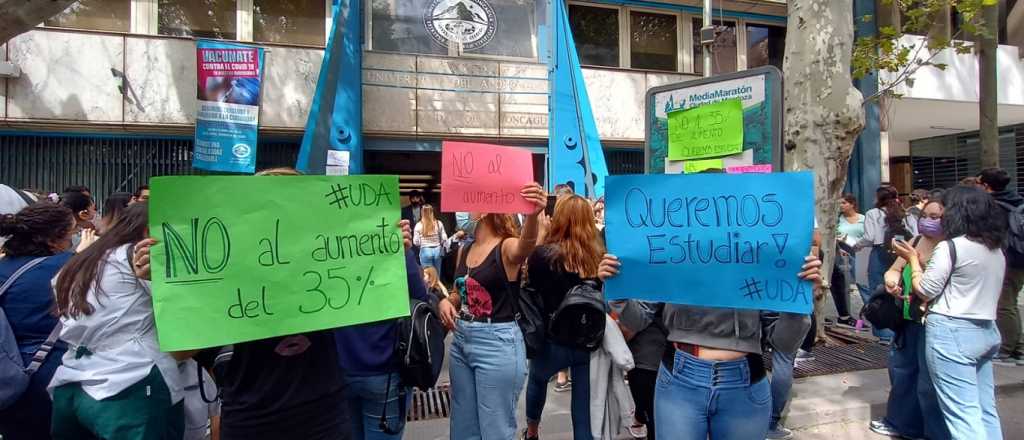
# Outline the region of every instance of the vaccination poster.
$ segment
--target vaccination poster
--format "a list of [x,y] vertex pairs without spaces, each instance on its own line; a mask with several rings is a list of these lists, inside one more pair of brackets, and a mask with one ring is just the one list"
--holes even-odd
[[193,163],[194,168],[212,171],[238,173],[251,173],[255,172],[258,123],[262,73],[264,62],[264,50],[258,47],[215,41],[197,40],[197,108]]

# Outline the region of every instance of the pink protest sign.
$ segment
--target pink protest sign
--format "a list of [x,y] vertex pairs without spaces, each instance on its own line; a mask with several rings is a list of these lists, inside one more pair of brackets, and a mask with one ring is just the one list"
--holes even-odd
[[761,173],[771,173],[773,169],[771,164],[758,164],[754,165],[730,166],[725,170],[729,174]]
[[478,143],[444,141],[442,149],[442,182],[441,211],[446,212],[524,213],[537,208],[524,200],[520,194],[522,187],[534,181],[532,156],[529,150]]

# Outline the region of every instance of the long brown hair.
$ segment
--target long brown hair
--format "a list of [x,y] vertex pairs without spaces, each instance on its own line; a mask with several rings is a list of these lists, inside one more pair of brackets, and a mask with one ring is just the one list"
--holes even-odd
[[422,225],[422,230],[421,232],[423,236],[433,236],[437,231],[437,221],[435,217],[433,207],[429,204],[425,204],[421,206],[421,218],[420,222]]
[[545,244],[552,245],[556,248],[557,256],[566,271],[577,273],[581,278],[589,278],[597,276],[598,267],[604,252],[598,240],[598,231],[595,224],[593,211],[588,201],[583,197],[576,195],[560,197],[556,203],[553,217],[545,239]]
[[57,301],[57,314],[67,317],[75,317],[91,314],[94,310],[87,300],[89,290],[95,286],[97,296],[102,295],[101,279],[106,263],[106,257],[110,251],[125,244],[138,242],[145,238],[148,220],[148,208],[146,202],[138,202],[126,208],[121,218],[94,243],[81,252],[72,257],[59,273],[55,286]]
[[903,228],[903,223],[906,215],[902,205],[900,202],[898,193],[895,188],[887,186],[880,186],[876,192],[876,208],[882,209],[885,213],[884,221],[887,228],[891,230],[898,230]]
[[486,224],[495,235],[503,239],[512,238],[518,236],[519,233],[513,219],[512,215],[508,214],[503,214],[489,213],[481,217],[478,224]]

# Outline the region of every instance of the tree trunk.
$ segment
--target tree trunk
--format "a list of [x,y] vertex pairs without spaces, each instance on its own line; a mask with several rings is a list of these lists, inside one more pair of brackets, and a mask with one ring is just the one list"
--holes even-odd
[[983,6],[982,11],[985,30],[977,37],[979,72],[979,124],[981,148],[981,167],[998,167],[1000,155],[997,112],[998,91],[997,87],[998,13],[999,5],[995,4],[990,6]]
[[816,294],[815,311],[818,317],[818,336],[823,335],[824,296],[827,291],[835,257],[836,228],[838,220],[838,201],[846,180],[849,161],[856,138],[864,126],[863,96],[853,85],[850,71],[854,32],[852,0],[790,0],[784,64],[785,148],[785,167],[787,171],[810,170],[814,172],[816,218],[820,231],[823,255],[823,288]]
[[0,0],[0,44],[5,43],[14,37],[35,27],[47,19],[60,13],[76,2],[76,0]]

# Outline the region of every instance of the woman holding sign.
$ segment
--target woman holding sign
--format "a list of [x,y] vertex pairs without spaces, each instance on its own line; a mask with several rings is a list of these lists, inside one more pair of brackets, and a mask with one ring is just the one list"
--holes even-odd
[[[521,233],[517,238],[512,216],[505,214],[471,213],[472,219],[480,219],[475,231],[475,241],[460,252],[456,273],[456,285],[458,292],[440,303],[441,318],[449,328],[455,328],[450,354],[450,372],[452,389],[451,436],[452,440],[469,439],[506,440],[514,438],[516,431],[515,412],[518,398],[526,380],[526,352],[522,334],[516,321],[519,293],[519,273],[524,262],[536,247],[539,227],[538,216],[546,206],[547,194],[540,185],[533,183],[522,188],[520,195],[534,207],[525,217]],[[460,297],[465,299],[462,312],[455,311]]]
[[[684,440],[745,440],[766,438],[772,405],[770,389],[761,355],[761,327],[759,311],[676,305],[665,305],[664,324],[669,333],[668,346],[659,371],[655,396],[655,420],[657,432],[672,433],[670,438]],[[599,278],[603,281],[618,275],[622,263],[613,255],[605,255],[599,269]],[[820,260],[814,255],[807,257],[799,277],[816,283],[820,281]]]

